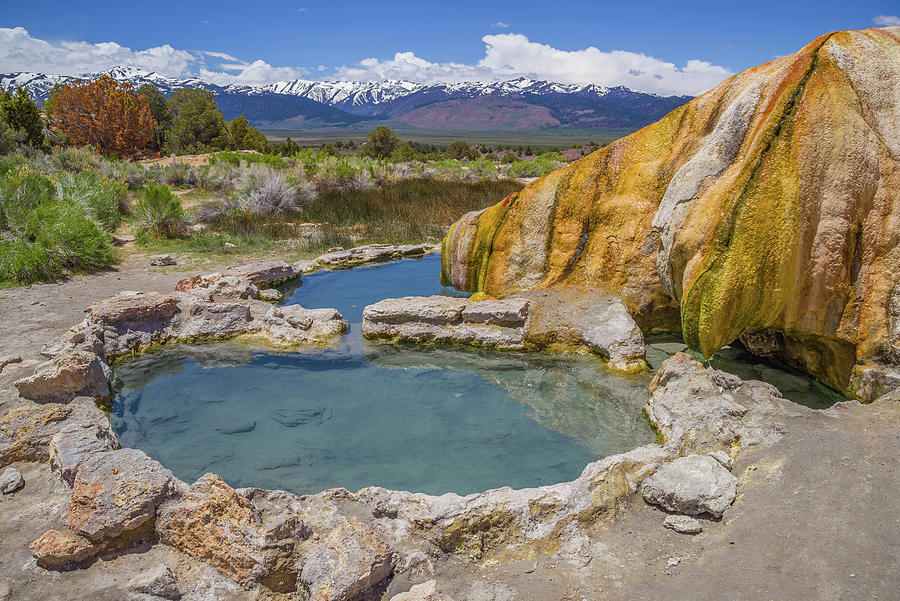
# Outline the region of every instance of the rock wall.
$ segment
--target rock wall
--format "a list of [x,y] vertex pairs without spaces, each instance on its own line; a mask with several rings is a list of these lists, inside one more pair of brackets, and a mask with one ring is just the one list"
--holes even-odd
[[796,53],[740,73],[655,123],[535,182],[491,208],[465,216],[453,225],[443,244],[442,281],[464,290],[500,297],[525,290],[574,287],[589,293],[599,289],[619,295],[643,329],[681,329],[688,344],[708,357],[749,331],[778,334],[773,353],[805,369],[840,391],[868,400],[900,382],[900,350],[891,293],[900,277],[900,27],[824,34]]

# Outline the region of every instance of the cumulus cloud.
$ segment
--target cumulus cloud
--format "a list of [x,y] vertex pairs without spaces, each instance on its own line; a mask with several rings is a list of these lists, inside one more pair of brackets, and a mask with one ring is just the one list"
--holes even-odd
[[188,77],[199,76],[219,85],[235,84],[258,85],[286,79],[296,79],[306,72],[294,67],[274,67],[261,60],[246,62],[224,52],[178,50],[167,44],[137,51],[114,42],[91,43],[79,41],[66,41],[55,44],[32,36],[22,27],[0,28],[0,63],[4,72],[31,71],[54,74],[75,75],[101,71],[120,65],[132,66],[172,77]]
[[893,15],[878,15],[872,19],[872,23],[878,26],[900,26],[900,17]]
[[397,52],[392,59],[383,61],[375,58],[366,58],[354,66],[342,66],[334,72],[338,79],[370,81],[388,79],[403,79],[431,83],[445,83],[462,81],[501,80],[523,76],[563,83],[593,83],[610,87],[623,85],[633,89],[664,94],[698,94],[711,88],[733,73],[727,69],[703,60],[693,59],[680,66],[645,54],[618,50],[602,51],[594,47],[572,51],[559,50],[548,45],[533,42],[521,34],[484,35],[485,56],[474,65],[429,62],[410,52]]

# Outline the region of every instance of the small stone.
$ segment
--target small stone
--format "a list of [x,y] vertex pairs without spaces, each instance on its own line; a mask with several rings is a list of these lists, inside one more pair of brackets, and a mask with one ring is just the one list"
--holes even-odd
[[678,515],[668,515],[664,521],[664,526],[679,533],[686,534],[696,534],[702,531],[702,524],[694,518],[688,516]]
[[274,289],[265,289],[259,291],[258,296],[259,299],[264,301],[271,302],[277,302],[282,298],[282,294],[278,290]]
[[229,242],[225,242],[224,244],[224,248],[229,249],[237,248],[235,244]]
[[23,476],[18,469],[9,466],[0,476],[0,491],[3,494],[10,494],[22,488],[25,484]]
[[452,597],[440,588],[435,580],[430,580],[426,582],[412,587],[409,591],[393,596],[390,601],[453,601]]
[[130,579],[128,583],[128,591],[136,593],[140,593],[160,598],[176,601],[182,598],[175,575],[170,568],[164,565],[158,565],[149,569],[142,571]]
[[667,566],[672,567],[678,566],[680,562],[680,558],[676,557],[670,557],[667,562]]
[[30,548],[31,553],[37,560],[38,565],[44,568],[51,568],[80,563],[96,555],[102,550],[102,546],[96,545],[86,538],[70,531],[49,530],[38,539],[31,543]]
[[150,263],[151,266],[169,266],[177,264],[176,260],[170,255],[160,255],[153,258]]
[[732,462],[730,456],[724,451],[716,451],[708,453],[709,456],[713,458],[721,464],[730,471],[732,467]]
[[689,515],[709,514],[719,519],[736,497],[737,479],[715,459],[706,455],[690,455],[665,464],[643,482],[641,488],[642,496],[647,503],[658,505],[671,512]]

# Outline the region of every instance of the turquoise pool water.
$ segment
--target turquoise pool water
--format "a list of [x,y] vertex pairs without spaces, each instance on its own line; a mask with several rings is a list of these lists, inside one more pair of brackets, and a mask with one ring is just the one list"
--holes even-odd
[[[652,373],[629,377],[611,375],[598,358],[374,343],[362,340],[360,324],[363,307],[384,298],[411,295],[458,294],[439,285],[440,258],[435,256],[343,271],[319,272],[303,277],[302,286],[290,291],[286,304],[297,303],[307,307],[336,307],[351,324],[339,346],[282,354],[263,352],[233,342],[170,346],[117,365],[111,422],[123,445],[142,449],[188,482],[212,470],[232,485],[285,489],[302,495],[340,486],[355,490],[371,485],[436,494],[451,492],[463,494],[506,485],[519,488],[565,481],[577,477],[589,461],[654,441],[656,436],[641,412]],[[674,338],[656,341],[648,350],[648,360],[656,368],[680,344]]]

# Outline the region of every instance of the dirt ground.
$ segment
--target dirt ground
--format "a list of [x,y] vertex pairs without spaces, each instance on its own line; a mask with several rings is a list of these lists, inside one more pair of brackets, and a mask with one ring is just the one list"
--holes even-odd
[[[482,565],[453,558],[436,561],[433,575],[399,576],[390,584],[385,599],[434,576],[457,601],[566,600],[872,600],[900,600],[900,472],[900,402],[886,401],[866,406],[850,402],[805,418],[791,418],[782,424],[785,435],[782,445],[743,452],[732,470],[739,479],[738,498],[720,522],[704,521],[704,532],[694,536],[678,534],[661,526],[666,515],[634,495],[618,518],[593,540],[588,559],[575,563],[550,557],[534,562]],[[186,601],[269,598],[261,591],[244,591],[208,567],[161,545],[98,560],[82,571],[49,572],[36,567],[27,545],[49,528],[64,525],[67,490],[42,464],[18,464],[27,482],[24,490],[0,497],[0,600],[87,599],[98,601],[126,599],[125,584],[135,572],[158,563],[169,565],[180,579]],[[131,252],[117,270],[91,276],[78,276],[60,283],[0,290],[0,355],[22,356],[22,363],[8,365],[0,374],[0,415],[17,403],[11,382],[32,372],[40,360],[38,349],[81,319],[86,305],[124,290],[170,291],[177,280],[202,268],[198,264],[161,268],[149,266],[149,256]],[[225,267],[211,263],[201,266],[207,272]]]

